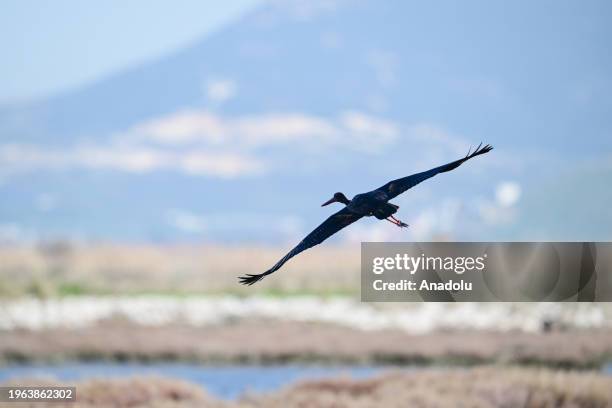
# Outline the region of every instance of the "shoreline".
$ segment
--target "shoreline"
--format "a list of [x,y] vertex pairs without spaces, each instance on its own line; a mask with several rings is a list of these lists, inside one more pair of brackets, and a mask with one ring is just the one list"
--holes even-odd
[[[95,379],[75,381],[69,384],[77,388],[79,407],[113,406],[119,408],[137,406],[171,406],[179,408],[197,407],[202,408],[238,408],[245,407],[288,408],[310,406],[332,406],[339,407],[362,406],[420,406],[427,407],[456,406],[457,400],[466,406],[493,407],[499,406],[533,408],[537,407],[580,408],[609,406],[612,402],[612,377],[592,372],[566,372],[543,369],[508,367],[510,368],[489,367],[437,370],[424,369],[417,372],[389,372],[376,375],[372,378],[356,379],[344,376],[324,379],[299,381],[273,391],[255,392],[247,389],[235,400],[225,400],[212,395],[205,389],[191,382],[174,378],[143,376],[120,379]],[[52,379],[38,380],[19,380],[19,385],[65,385],[69,383]],[[39,403],[35,406],[58,406],[53,403]],[[2,385],[18,385],[14,381]]]
[[538,333],[553,328],[563,330],[612,330],[612,304],[588,303],[433,303],[418,302],[374,303],[363,302],[354,297],[295,296],[282,298],[258,296],[239,297],[235,296],[199,296],[179,297],[148,295],[134,296],[77,296],[43,299],[28,297],[17,299],[0,299],[0,330],[42,330],[67,328],[74,329],[85,328],[107,320],[124,320],[139,325],[154,327],[177,323],[195,327],[204,327],[256,320],[274,320],[284,322],[302,322],[330,324],[361,330],[397,330],[413,334],[424,334],[437,331],[478,330],[508,332],[512,331]]
[[443,331],[424,334],[410,334],[397,330],[363,330],[319,323],[285,322],[259,320],[204,327],[195,327],[177,324],[158,327],[139,326],[125,321],[108,321],[89,327],[76,329],[20,330],[0,331],[0,364],[14,363],[82,361],[126,361],[145,362],[178,361],[208,364],[269,364],[304,363],[441,366],[496,364],[505,365],[533,365],[560,368],[597,368],[612,360],[612,330],[554,331],[546,333],[475,331]]

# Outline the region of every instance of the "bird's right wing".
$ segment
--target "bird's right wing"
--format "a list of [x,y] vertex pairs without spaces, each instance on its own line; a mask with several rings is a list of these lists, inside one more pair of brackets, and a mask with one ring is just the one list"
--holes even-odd
[[484,154],[492,150],[494,148],[488,144],[482,147],[481,143],[473,153],[468,152],[466,156],[460,159],[426,171],[391,181],[377,189],[386,193],[389,200],[397,196],[425,180],[443,172],[447,172],[456,168],[466,161],[478,155]]
[[254,275],[248,274],[239,278],[242,284],[251,285],[277,270],[290,259],[303,251],[319,244],[340,230],[363,217],[363,216],[354,212],[349,210],[347,206],[332,215],[308,235],[295,247],[266,272]]

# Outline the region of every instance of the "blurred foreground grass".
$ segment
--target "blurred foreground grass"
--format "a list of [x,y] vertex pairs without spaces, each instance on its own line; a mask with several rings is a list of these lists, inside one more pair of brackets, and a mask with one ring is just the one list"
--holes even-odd
[[[482,367],[470,369],[436,370],[425,369],[407,373],[403,372],[390,373],[366,380],[355,380],[346,378],[305,381],[269,394],[246,394],[236,401],[221,401],[211,396],[195,385],[179,380],[159,378],[137,378],[118,380],[92,380],[76,383],[78,402],[64,405],[48,404],[53,407],[65,406],[74,407],[146,407],[255,408],[332,407],[336,408],[355,407],[438,407],[573,408],[603,408],[612,406],[612,377],[599,374],[556,371],[545,369]],[[26,381],[20,381],[18,385],[27,385]],[[41,381],[28,383],[41,385]],[[36,407],[47,406],[38,403]],[[55,384],[52,380],[45,384]]]
[[357,295],[359,291],[359,248],[323,247],[301,254],[298,262],[290,262],[272,279],[265,280],[253,287],[246,288],[239,284],[237,277],[246,273],[260,273],[266,270],[285,254],[288,248],[194,245],[118,245],[104,244],[90,245],[55,242],[34,246],[0,247],[0,296],[5,298],[27,295],[44,298],[86,294],[105,295],[160,294],[177,296],[197,294],[260,294],[276,296],[314,294],[319,295]]

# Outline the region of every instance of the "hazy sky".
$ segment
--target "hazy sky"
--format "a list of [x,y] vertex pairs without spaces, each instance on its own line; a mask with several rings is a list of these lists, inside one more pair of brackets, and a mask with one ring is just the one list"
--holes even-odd
[[88,2],[76,0],[57,0],[44,2],[33,0],[3,0],[0,16],[0,50],[2,57],[0,68],[0,102],[5,102],[35,98],[69,87],[78,85],[116,70],[167,53],[204,35],[237,18],[263,1],[259,0],[174,0],[108,0],[101,2]]

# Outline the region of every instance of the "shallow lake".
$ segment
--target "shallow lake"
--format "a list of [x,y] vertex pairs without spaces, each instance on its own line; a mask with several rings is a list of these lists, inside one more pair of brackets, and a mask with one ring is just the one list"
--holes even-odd
[[[233,399],[248,391],[259,392],[273,391],[300,380],[311,379],[319,379],[342,376],[354,378],[367,378],[389,369],[399,369],[395,367],[371,366],[333,366],[301,365],[297,364],[261,366],[255,365],[215,366],[184,363],[102,363],[69,363],[54,365],[33,364],[0,366],[0,382],[11,379],[41,377],[51,377],[66,381],[105,377],[115,378],[146,375],[178,378],[201,385],[212,395],[225,399]],[[612,364],[608,364],[602,370],[607,374],[612,375]]]

